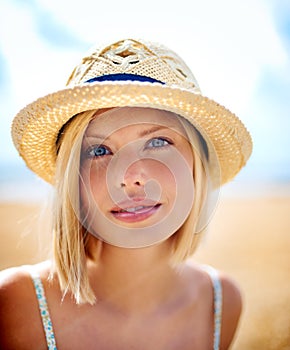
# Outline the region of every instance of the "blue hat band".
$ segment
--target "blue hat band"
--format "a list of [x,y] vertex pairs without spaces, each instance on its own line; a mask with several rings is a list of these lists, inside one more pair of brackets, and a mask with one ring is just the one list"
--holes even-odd
[[115,74],[111,74],[99,76],[90,79],[84,82],[87,83],[99,82],[110,81],[138,81],[142,82],[159,83],[164,85],[165,83],[156,79],[150,77],[132,74],[124,73],[119,73]]

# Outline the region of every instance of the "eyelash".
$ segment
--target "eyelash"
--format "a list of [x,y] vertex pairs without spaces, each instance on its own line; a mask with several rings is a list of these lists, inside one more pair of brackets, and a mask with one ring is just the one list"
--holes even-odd
[[[101,158],[110,155],[112,155],[112,151],[106,146],[101,144],[102,145],[96,145],[89,148],[86,152],[87,159],[88,158]],[[167,138],[163,137],[154,137],[146,142],[144,149],[146,150],[151,149],[155,149],[167,147],[173,144],[173,142]],[[161,141],[166,142],[166,144],[160,145],[155,146],[151,145],[156,140],[160,142]],[[105,152],[105,154],[97,154],[97,151],[103,149]],[[95,154],[90,154],[93,152]]]
[[[150,139],[145,145],[145,149],[152,148],[161,148],[166,147],[173,144],[173,142],[167,138],[163,137],[157,137]],[[150,146],[149,148],[150,143],[151,143],[156,140],[159,141],[165,141],[167,144],[160,146],[161,145],[157,146]]]
[[[110,155],[112,154],[111,150],[107,147],[103,145],[96,145],[89,148],[86,153],[88,158],[100,158],[105,156]],[[102,149],[105,150],[106,153],[104,154],[97,154],[97,151]],[[90,154],[93,152],[95,154]]]

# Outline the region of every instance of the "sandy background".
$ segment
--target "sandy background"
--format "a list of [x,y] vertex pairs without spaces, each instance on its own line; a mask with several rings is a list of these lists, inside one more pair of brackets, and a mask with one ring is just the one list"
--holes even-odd
[[[220,203],[210,227],[209,231],[194,257],[198,261],[208,263],[230,274],[240,285],[244,299],[244,309],[238,333],[232,349],[237,350],[290,350],[290,257],[289,253],[290,243],[290,197],[284,196],[267,195],[260,197],[221,198]],[[0,204],[0,269],[15,265],[38,262],[48,253],[50,239],[46,212],[37,204],[6,203]],[[42,223],[37,219],[42,211]]]

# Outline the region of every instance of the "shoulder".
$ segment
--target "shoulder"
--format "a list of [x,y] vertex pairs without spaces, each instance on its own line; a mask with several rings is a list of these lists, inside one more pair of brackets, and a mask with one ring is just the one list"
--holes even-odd
[[242,304],[242,298],[239,286],[237,284],[232,278],[228,276],[223,273],[220,273],[220,280],[222,285],[223,293],[223,304],[228,310],[224,310],[228,312],[232,310],[236,312],[241,312]]
[[221,345],[221,349],[227,349],[231,343],[235,334],[238,324],[242,310],[242,298],[241,294],[240,289],[235,281],[224,273],[220,273],[220,279],[222,286],[223,301],[222,314],[222,322]]
[[29,271],[28,266],[21,266],[9,268],[0,272],[0,297],[1,307],[0,309],[2,314],[3,307],[7,308],[11,306],[10,301],[17,302],[18,297],[22,294],[24,298],[31,284]]
[[[21,266],[7,269],[0,272],[0,348],[11,349],[22,347],[20,348],[24,349],[28,348],[32,349],[33,347],[29,339],[33,339],[35,344],[42,344],[43,340],[42,330],[40,317],[38,309],[38,305],[30,273],[29,270],[33,267],[31,266]],[[41,264],[33,266],[41,275],[44,274],[47,268]],[[41,349],[41,345],[37,347]]]
[[242,303],[242,299],[240,289],[236,282],[229,276],[223,272],[217,270],[209,266],[205,266],[197,264],[186,264],[195,275],[191,274],[196,278],[197,276],[201,282],[203,287],[208,289],[212,289],[212,283],[209,277],[211,269],[212,270],[217,279],[220,281],[222,291],[223,307],[223,317],[227,318],[241,314]]
[[221,333],[221,349],[225,349],[229,348],[235,334],[238,324],[242,309],[242,298],[239,286],[237,284],[233,279],[223,272],[213,269],[209,266],[205,266],[191,263],[187,266],[193,271],[195,275],[199,280],[202,287],[201,290],[203,296],[212,300],[213,296],[213,287],[212,282],[209,275],[214,275],[219,280],[221,287],[222,294]]
[[50,268],[50,263],[48,261],[33,265],[23,265],[21,266],[8,268],[4,270],[0,271],[0,293],[1,301],[3,297],[8,298],[12,298],[18,295],[23,295],[23,293],[27,288],[28,286],[32,286],[31,277],[31,272],[34,271],[38,273],[40,277],[44,278],[48,277],[49,272]]

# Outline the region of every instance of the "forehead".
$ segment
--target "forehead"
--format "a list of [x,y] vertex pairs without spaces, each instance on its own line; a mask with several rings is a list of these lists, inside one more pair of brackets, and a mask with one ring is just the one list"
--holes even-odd
[[97,112],[93,120],[89,124],[85,134],[89,134],[92,132],[101,132],[105,137],[121,129],[132,128],[140,126],[153,125],[162,126],[170,129],[183,135],[185,135],[184,129],[178,117],[173,113],[166,111],[151,108],[131,107],[123,107],[121,108],[113,108],[100,114]]

